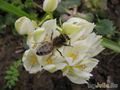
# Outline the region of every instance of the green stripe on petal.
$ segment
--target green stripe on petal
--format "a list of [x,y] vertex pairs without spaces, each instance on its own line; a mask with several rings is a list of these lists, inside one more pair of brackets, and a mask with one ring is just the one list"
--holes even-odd
[[46,65],[48,66],[44,66],[43,68],[48,71],[52,73],[56,71],[56,65]]
[[79,27],[72,25],[65,25],[63,28],[63,32],[66,34],[70,34],[74,32],[76,30],[80,30],[81,27]]
[[38,42],[39,41],[41,37],[45,32],[44,28],[40,28],[36,30],[35,30],[33,35],[35,42]]
[[34,24],[34,28],[35,30],[38,26],[36,21],[32,20],[33,26]]

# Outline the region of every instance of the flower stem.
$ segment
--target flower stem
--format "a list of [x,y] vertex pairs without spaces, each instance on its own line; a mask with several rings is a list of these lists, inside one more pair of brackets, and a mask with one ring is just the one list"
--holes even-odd
[[45,15],[47,16],[43,17],[42,21],[37,25],[40,26],[47,20],[50,19],[50,15]]
[[42,19],[42,21],[37,25],[40,26],[45,22],[45,21],[49,19],[53,19],[53,17],[52,13],[47,13],[47,15],[45,15]]
[[52,13],[48,13],[48,14],[50,17],[50,19],[53,19],[53,14]]

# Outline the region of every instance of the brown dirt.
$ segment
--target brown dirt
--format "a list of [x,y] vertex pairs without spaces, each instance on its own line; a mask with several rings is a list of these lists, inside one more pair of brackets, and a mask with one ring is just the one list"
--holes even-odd
[[[58,71],[54,73],[50,73],[46,71],[44,72],[40,75],[40,72],[36,74],[30,74],[26,71],[24,69],[21,65],[19,68],[19,69],[21,73],[19,77],[19,81],[15,84],[17,85],[11,90],[93,90],[85,84],[83,85],[78,85],[73,83],[65,77],[63,77],[60,71]],[[93,84],[101,83],[99,84],[106,83],[107,85],[107,80],[109,77],[113,80],[110,81],[113,82],[115,84],[119,84],[119,88],[111,89],[101,88],[97,88],[97,90],[120,90],[120,54],[118,53],[114,53],[110,54],[111,51],[112,53],[112,50],[106,49],[104,51],[99,54],[99,55],[95,57],[100,60],[100,61],[98,65],[92,72],[93,76],[89,81],[90,85],[95,85]],[[3,78],[6,74],[5,71],[10,69],[8,68],[12,65],[13,61],[15,61],[22,58],[22,55],[24,50],[21,37],[15,36],[10,32],[9,28],[7,28],[7,34],[3,35],[0,35],[0,40],[2,43],[0,46],[0,90],[9,90],[8,88],[6,89],[5,86],[7,81]],[[120,32],[120,1],[118,0],[108,0],[108,16],[107,18],[113,21],[114,25],[118,26],[116,30]],[[120,37],[119,33],[118,35],[117,33],[112,39],[115,41],[117,41],[118,37]]]

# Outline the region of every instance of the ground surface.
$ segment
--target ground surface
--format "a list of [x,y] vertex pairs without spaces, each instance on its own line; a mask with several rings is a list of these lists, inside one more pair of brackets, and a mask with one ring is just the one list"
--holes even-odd
[[[120,84],[120,54],[116,53],[109,54],[113,51],[112,50],[106,49],[104,51],[97,56],[95,57],[100,60],[99,64],[98,65],[92,72],[93,76],[89,81],[90,84],[89,87],[85,84],[86,85],[79,85],[75,84],[70,81],[65,77],[63,77],[60,71],[56,72],[52,74],[46,71],[40,75],[40,73],[34,74],[30,74],[26,71],[25,71],[23,67],[19,67],[19,69],[21,72],[21,74],[17,83],[16,87],[13,87],[13,90],[92,90],[91,87],[91,86],[95,84],[100,83],[100,84],[105,83],[107,84],[107,80],[108,78],[112,78],[114,80],[110,82],[112,82],[115,84]],[[0,41],[2,41],[2,43],[0,46],[0,90],[8,90],[10,89],[5,89],[6,81],[3,77],[6,75],[5,71],[10,69],[8,68],[12,65],[13,61],[15,61],[19,59],[21,59],[23,52],[24,51],[22,42],[20,37],[14,36],[10,31],[8,27],[7,31],[7,34],[3,35],[0,35]],[[120,32],[120,1],[118,0],[109,0],[108,3],[108,18],[113,21],[117,28],[116,30]],[[117,33],[115,36],[115,37],[112,38],[112,40],[117,41],[118,37],[120,37]],[[105,88],[99,88],[96,90],[108,90]],[[111,90],[120,90],[120,88],[118,89],[108,89]]]

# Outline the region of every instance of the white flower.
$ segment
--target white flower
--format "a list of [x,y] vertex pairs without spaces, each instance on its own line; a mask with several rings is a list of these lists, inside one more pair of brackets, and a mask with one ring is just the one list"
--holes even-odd
[[32,34],[33,35],[28,35],[27,40],[27,45],[31,48],[35,48],[41,45],[41,43],[47,41],[51,41],[51,35],[53,31],[53,37],[52,35],[53,38],[59,35],[60,34],[56,29],[56,19],[51,19],[53,20],[49,20],[43,23],[44,24],[40,27],[39,27],[35,30],[34,31]]
[[[52,39],[57,36],[61,34],[56,30],[57,25],[56,24],[56,19],[51,19],[53,20],[49,20],[43,23],[43,25],[39,28],[38,28],[33,32],[33,36],[34,40],[38,47],[37,47],[38,49],[41,44],[42,43],[46,41],[50,41],[51,42],[52,41],[51,38],[52,35]],[[52,34],[53,32],[53,36]]]
[[[43,25],[39,28],[34,31],[33,36],[34,40],[36,44],[36,49],[35,47],[36,51],[37,51],[42,44],[47,41],[50,42],[52,42],[51,38],[52,36],[52,39],[55,38],[55,37],[60,35],[60,34],[56,29],[57,25],[56,24],[56,19],[52,19],[54,20],[49,20],[43,23]],[[51,56],[52,53],[55,53],[56,54],[56,52],[54,52],[54,49],[53,52],[47,55],[44,55],[41,59],[41,64],[45,70],[46,70],[52,73],[53,72],[54,72],[60,68],[62,67],[58,67],[62,64],[59,62],[61,62],[63,58],[62,59],[60,55],[55,56],[57,55],[54,56],[54,55]],[[53,36],[52,34],[53,32]]]
[[[74,39],[78,39],[79,37],[83,36],[83,37],[86,36],[92,32],[95,25],[94,24],[94,23],[87,22],[86,20],[80,18],[74,17],[72,18],[71,18],[66,22],[63,23],[63,27],[62,28],[64,33],[68,34],[72,34],[70,36],[74,41]],[[84,33],[84,36],[83,35]]]
[[84,58],[87,53],[85,52],[87,52],[89,47],[86,45],[82,44],[80,45],[76,45],[72,47],[65,47],[63,53],[64,56],[67,62],[70,66],[73,66],[80,63],[83,58]]
[[[46,23],[45,21],[41,27],[42,28],[44,28],[45,32],[43,37],[44,37],[42,42],[51,40],[51,34],[53,33],[52,39],[53,38],[59,35],[60,34],[56,29],[57,25],[56,24],[56,19],[51,19],[53,20],[47,20]],[[40,39],[40,37],[39,35],[36,35],[35,34],[34,38],[36,38],[36,36],[39,38],[37,39]],[[37,32],[36,30],[35,32]],[[37,41],[39,42],[41,41]],[[38,36],[39,36],[39,37],[38,37]]]
[[[81,37],[77,36],[78,35],[74,36],[77,38],[72,37],[74,38],[71,38],[71,45],[74,46],[73,48],[77,46],[82,48],[83,47],[84,48],[85,46],[87,51],[84,53],[86,53],[86,57],[93,57],[99,54],[104,48],[101,44],[100,46],[100,44],[102,40],[101,38],[103,37],[99,35],[94,34],[96,33],[91,33],[86,36],[85,37],[84,32],[83,34],[81,30],[81,33],[78,34],[81,34],[82,33]],[[81,50],[80,51],[81,53]]]
[[47,12],[48,13],[53,11],[57,8],[58,4],[61,0],[44,0],[43,6],[43,10]]
[[67,63],[62,70],[63,71],[63,75],[68,77],[71,81],[77,84],[80,84],[87,83],[86,79],[87,80],[93,75],[91,74],[90,73],[95,66],[97,65],[98,61],[99,60],[92,58],[95,56],[99,53],[104,49],[100,44],[102,40],[101,41],[102,36],[98,35],[97,35],[94,33],[92,33],[93,29],[95,25],[84,20],[79,18],[72,18],[67,21],[68,22],[63,23],[63,32],[69,34],[70,39],[72,47],[64,47],[63,54]]
[[35,73],[42,70],[41,66],[40,61],[42,57],[38,57],[36,54],[35,50],[33,49],[29,49],[27,50],[26,50],[23,56],[22,60],[23,62],[23,66],[25,67],[26,71],[29,71],[29,73]]
[[44,56],[43,57],[41,61],[42,62],[40,62],[43,67],[43,69],[44,69],[52,73],[56,71],[64,68],[65,66],[66,65],[62,62],[65,61],[63,57],[61,57],[59,53],[57,51],[53,53],[55,54],[51,56],[51,54]]
[[67,66],[61,71],[63,71],[63,75],[68,77],[72,82],[78,84],[82,84],[87,83],[87,79],[88,81],[91,75],[92,76],[92,74],[90,74],[90,73],[94,67],[98,64],[98,60],[93,58],[88,58],[90,59],[84,59],[80,61],[82,62],[77,65],[71,66],[67,65],[69,66],[65,65]]
[[37,26],[37,23],[36,22],[32,20],[32,21],[26,17],[22,17],[18,19],[15,23],[15,27],[19,34],[23,35],[24,34],[32,35],[33,33],[33,32]]

